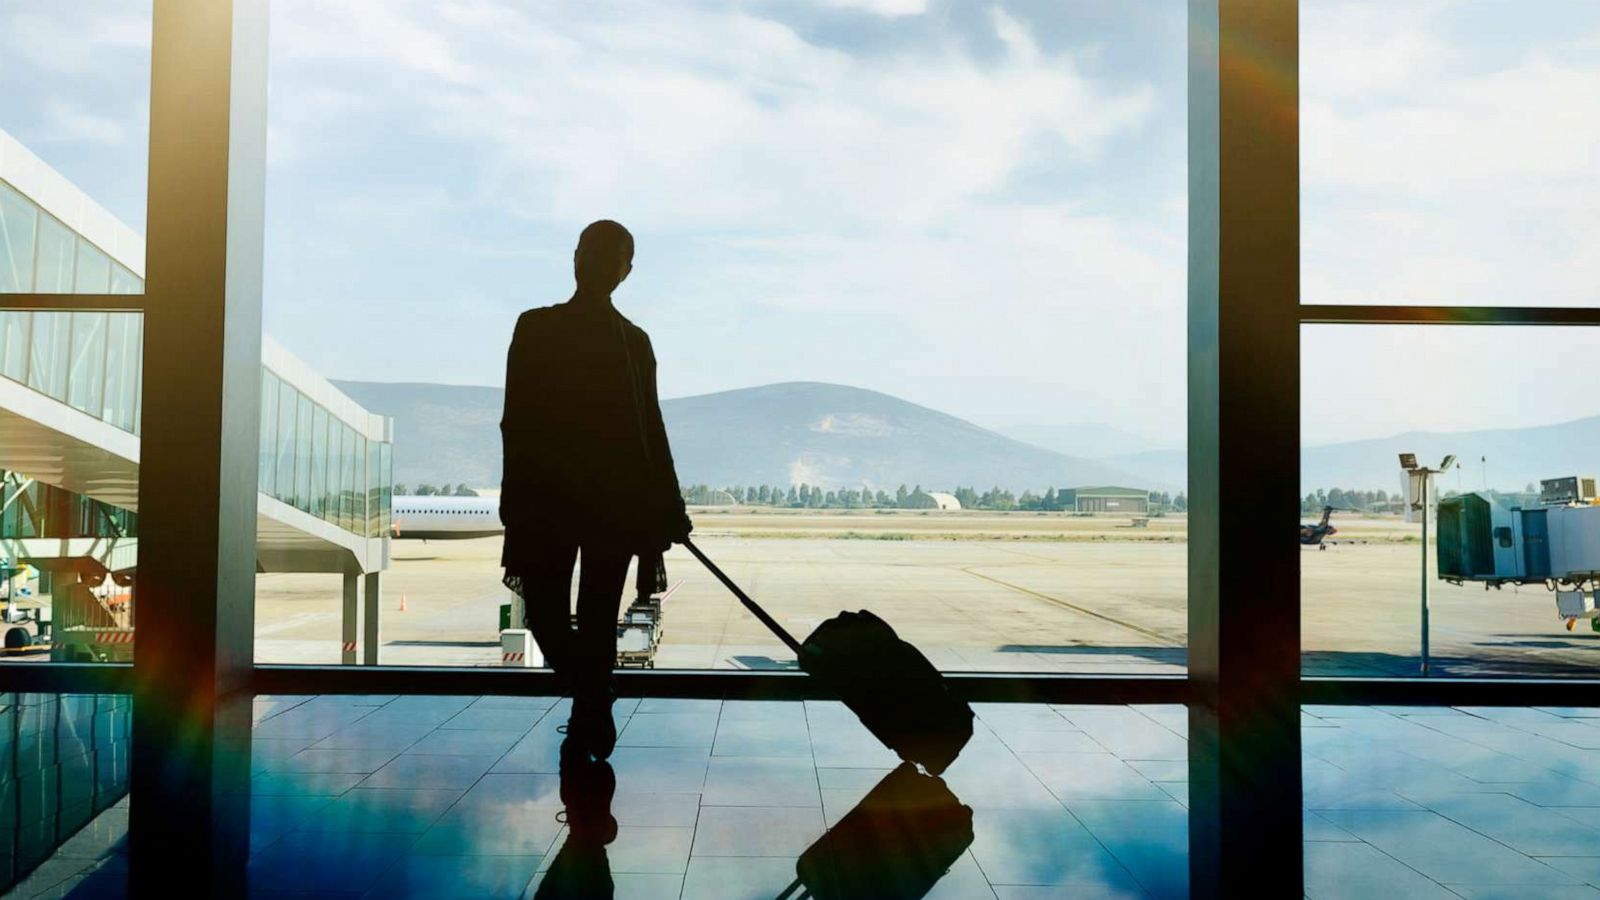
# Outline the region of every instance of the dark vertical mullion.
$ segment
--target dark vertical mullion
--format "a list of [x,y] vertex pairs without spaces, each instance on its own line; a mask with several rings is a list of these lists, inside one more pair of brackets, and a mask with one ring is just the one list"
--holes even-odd
[[132,896],[156,896],[170,891],[177,876],[193,894],[242,897],[247,846],[241,839],[247,826],[248,733],[241,736],[232,698],[249,683],[252,662],[260,344],[267,16],[265,0],[156,0],[152,41],[147,269],[140,496],[139,620],[133,684],[130,832]]
[[1298,430],[1299,410],[1297,3],[1293,0],[1191,0],[1189,92],[1189,429],[1190,451],[1189,664],[1195,699],[1191,707],[1191,891],[1195,897],[1237,897],[1266,890],[1274,896],[1300,896],[1303,882],[1299,714]]

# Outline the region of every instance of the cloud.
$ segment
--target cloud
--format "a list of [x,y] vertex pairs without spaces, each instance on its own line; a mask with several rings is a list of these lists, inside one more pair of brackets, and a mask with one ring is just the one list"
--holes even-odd
[[1467,25],[1470,6],[1431,1],[1402,9],[1365,3],[1317,4],[1303,27],[1301,122],[1305,299],[1310,302],[1436,303],[1463,305],[1567,305],[1597,301],[1600,264],[1585,237],[1600,229],[1600,120],[1584,112],[1600,107],[1600,20],[1592,14],[1573,15],[1556,39],[1480,34],[1499,25],[1512,32],[1513,20]]
[[833,7],[859,10],[887,18],[897,18],[924,14],[928,8],[928,0],[823,0],[823,5]]
[[[477,209],[569,233],[598,215],[617,217],[642,237],[639,280],[627,289],[644,304],[751,333],[778,327],[792,335],[837,331],[813,353],[790,358],[735,340],[663,369],[664,391],[679,393],[780,378],[812,377],[880,387],[970,414],[1011,405],[1053,418],[1062,378],[1087,385],[1102,370],[1129,374],[1117,399],[1082,391],[1097,418],[1157,407],[1182,424],[1182,374],[1138,362],[1181,355],[1184,253],[1182,204],[1137,213],[1068,183],[1092,184],[1129,146],[1182,144],[1174,122],[1155,122],[1156,87],[1125,79],[1112,86],[1088,76],[1071,54],[1044,52],[1027,25],[996,7],[982,20],[1004,52],[980,61],[956,33],[870,56],[814,43],[784,24],[730,4],[593,4],[577,17],[566,4],[282,1],[275,6],[272,157],[281,172],[314,171],[334,156],[390,161],[421,148],[453,148],[458,160],[418,164],[399,184],[432,177],[447,185],[456,211]],[[929,346],[961,347],[976,333],[1002,329],[1011,351],[986,358],[993,381],[966,385]],[[1018,192],[1013,180],[1042,165],[1055,183]],[[1064,358],[1062,344],[1091,331],[1121,353],[1086,344]],[[693,263],[661,258],[663,240],[694,255]],[[694,295],[655,296],[670,280]],[[886,326],[905,338],[885,341],[871,333]],[[323,217],[302,202],[290,215]],[[664,319],[665,342],[681,323]]]
[[40,135],[43,140],[53,141],[98,143],[113,147],[126,146],[129,142],[128,130],[123,122],[109,116],[99,115],[85,110],[63,100],[55,99],[47,102],[44,108],[44,125]]

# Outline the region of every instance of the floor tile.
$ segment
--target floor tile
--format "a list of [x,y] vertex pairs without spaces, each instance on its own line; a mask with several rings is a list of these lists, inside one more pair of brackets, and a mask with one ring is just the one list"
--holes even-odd
[[624,747],[658,747],[711,748],[716,734],[718,713],[635,713],[618,735],[617,745]]
[[407,855],[414,837],[409,835],[293,832],[253,855],[249,863],[248,876],[252,883],[281,890],[345,891],[369,889],[389,866]]
[[314,815],[300,824],[296,830],[311,832],[423,833],[463,794],[460,790],[363,788],[359,787],[323,805]]
[[1442,884],[1510,885],[1547,885],[1573,883],[1576,879],[1517,852],[1431,811],[1330,810],[1319,813],[1327,820],[1426,876]]
[[990,883],[996,885],[1109,885],[1136,896],[1143,893],[1132,875],[1084,827],[1068,810],[997,809],[977,808],[974,812],[974,841],[971,852]]
[[771,900],[796,880],[795,860],[791,857],[768,858],[696,857],[690,859],[683,885],[683,898],[698,900]]
[[1305,851],[1305,892],[1308,900],[1369,900],[1376,897],[1394,897],[1409,900],[1454,900],[1452,892],[1368,844],[1357,843],[1307,843]]
[[812,807],[732,807],[702,806],[696,826],[692,852],[693,856],[798,857],[825,831],[821,808]]
[[1179,803],[1171,801],[1131,801],[1075,800],[1068,803],[1068,808],[1088,830],[1133,876],[1153,898],[1184,898],[1188,896],[1188,811]]
[[518,900],[541,863],[538,856],[476,855],[434,856],[410,855],[400,860],[372,887],[373,897],[436,900]]
[[494,756],[450,756],[402,754],[363,780],[360,786],[370,788],[405,788],[468,789],[483,775],[496,760]]
[[703,804],[710,806],[811,806],[821,808],[821,799],[814,767],[810,760],[787,758],[714,757],[710,760],[703,793]]

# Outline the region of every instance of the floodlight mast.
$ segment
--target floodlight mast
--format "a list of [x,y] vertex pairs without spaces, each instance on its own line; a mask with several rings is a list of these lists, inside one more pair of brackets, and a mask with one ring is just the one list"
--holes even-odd
[[1422,527],[1421,546],[1422,550],[1420,606],[1420,654],[1421,674],[1425,677],[1430,674],[1430,629],[1428,553],[1429,530],[1428,525],[1429,500],[1433,476],[1447,471],[1457,462],[1456,454],[1446,454],[1437,470],[1417,465],[1417,455],[1413,453],[1400,453],[1399,457],[1401,468],[1411,474],[1412,483],[1420,485],[1419,497],[1412,502],[1412,508],[1421,511]]

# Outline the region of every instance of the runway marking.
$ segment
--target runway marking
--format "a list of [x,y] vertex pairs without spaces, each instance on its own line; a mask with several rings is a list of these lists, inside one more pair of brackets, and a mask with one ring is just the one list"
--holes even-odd
[[1131,630],[1169,646],[1179,647],[1186,645],[1157,632],[1031,589],[1002,580],[976,571],[970,567],[961,567],[961,571],[973,576],[1053,604],[1069,610]]

